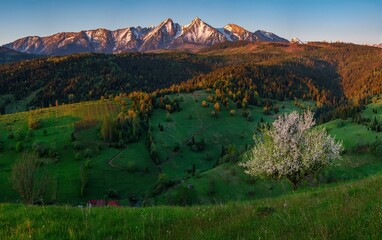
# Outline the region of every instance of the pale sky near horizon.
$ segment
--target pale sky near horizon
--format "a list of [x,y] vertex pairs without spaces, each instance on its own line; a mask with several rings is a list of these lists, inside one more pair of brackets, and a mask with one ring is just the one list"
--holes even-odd
[[134,26],[142,26],[157,25],[167,18],[172,18],[176,22],[182,25],[188,24],[197,16],[214,27],[222,27],[229,23],[235,23],[251,31],[266,30],[288,39],[297,37],[304,41],[340,41],[364,44],[382,43],[382,0],[264,0],[194,0],[190,1],[180,0],[140,0],[136,1],[128,0],[69,0],[65,1],[43,0],[1,0],[0,5],[0,45],[7,43],[26,36],[45,36],[64,31],[77,31],[100,28],[106,28],[112,30]]

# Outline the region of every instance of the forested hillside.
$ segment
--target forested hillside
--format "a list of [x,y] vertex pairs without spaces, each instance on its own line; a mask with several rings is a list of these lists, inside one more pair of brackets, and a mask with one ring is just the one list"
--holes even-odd
[[38,57],[40,56],[24,53],[18,52],[14,50],[9,49],[4,47],[0,47],[0,64],[6,63],[17,62],[17,61],[33,59]]
[[326,104],[337,105],[352,103],[358,105],[368,96],[381,93],[382,85],[382,50],[377,48],[348,44],[311,43],[304,45],[277,43],[252,43],[239,42],[216,45],[198,54],[175,52],[168,52],[145,54],[122,54],[118,55],[84,54],[50,58],[0,65],[0,95],[12,94],[16,100],[21,100],[35,93],[28,106],[43,107],[55,104],[56,99],[60,103],[78,102],[88,100],[95,100],[103,96],[138,90],[150,92],[171,87],[180,91],[205,88],[218,88],[227,94],[231,91],[236,97],[238,91],[245,89],[247,93],[242,92],[238,95],[248,94],[246,100],[252,101],[253,92],[264,98],[287,99],[299,98],[316,101],[318,105]]

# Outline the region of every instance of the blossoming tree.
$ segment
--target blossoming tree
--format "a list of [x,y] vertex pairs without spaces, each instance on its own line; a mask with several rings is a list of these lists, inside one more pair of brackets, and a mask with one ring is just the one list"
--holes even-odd
[[336,142],[335,139],[328,135],[325,129],[312,128],[315,123],[312,112],[307,112],[301,115],[295,111],[291,113],[279,116],[270,129],[263,130],[262,136],[254,136],[256,144],[248,155],[248,161],[239,164],[246,169],[246,173],[258,176],[279,179],[285,177],[293,184],[295,190],[301,181],[306,177],[314,174],[327,167],[331,166],[338,160],[343,149],[342,142]]

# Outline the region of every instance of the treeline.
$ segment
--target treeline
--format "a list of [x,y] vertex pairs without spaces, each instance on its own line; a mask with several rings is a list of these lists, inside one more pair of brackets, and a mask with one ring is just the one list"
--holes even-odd
[[[367,97],[382,92],[382,50],[375,48],[350,44],[312,43],[308,45],[272,44],[254,44],[242,42],[235,44],[225,44],[214,46],[202,54],[193,54],[176,52],[156,54],[133,53],[117,55],[83,54],[35,60],[10,64],[0,65],[0,95],[12,93],[17,100],[22,99],[34,91],[40,90],[30,104],[36,107],[45,107],[56,102],[64,103],[98,99],[102,96],[123,92],[128,93],[136,91],[154,92],[157,97],[163,96],[169,93],[188,92],[198,89],[204,89],[216,92],[217,100],[225,106],[231,98],[239,108],[247,104],[264,106],[262,99],[292,100],[296,98],[314,101],[319,109],[318,116],[323,122],[336,118],[350,117],[364,105]],[[231,47],[242,47],[244,52],[239,54],[228,53]],[[249,48],[254,47],[254,51],[245,52],[247,43]],[[222,55],[218,54],[221,49]]]
[[315,43],[315,47],[311,48],[306,47],[305,55],[307,55],[321,59],[324,61],[334,65],[340,77],[339,82],[343,92],[347,98],[352,100],[355,104],[359,104],[359,101],[373,95],[380,94],[382,93],[382,49],[375,48],[367,46],[363,46],[352,44],[337,43],[333,44]]
[[162,95],[170,93],[185,92],[189,92],[199,89],[205,89],[214,93],[210,102],[218,101],[227,107],[228,99],[234,100],[237,108],[244,108],[248,105],[266,106],[267,99],[286,100],[294,100],[295,98],[315,101],[319,105],[324,105],[338,101],[344,97],[337,82],[338,75],[332,66],[321,61],[314,61],[310,59],[300,59],[297,61],[290,60],[268,65],[243,64],[221,68],[207,74],[200,75],[188,81],[163,89],[156,90],[157,95]]
[[217,58],[208,58],[195,55],[182,53],[160,54],[150,54],[132,53],[117,55],[91,54],[83,54],[60,57],[54,57],[10,64],[0,65],[0,94],[13,94],[17,100],[25,98],[32,92],[41,89],[30,104],[39,107],[46,107],[58,100],[61,103],[75,102],[98,99],[102,96],[111,93],[141,91],[152,91],[156,89],[170,86],[187,80],[198,74],[208,72],[213,66],[221,61]]
[[0,47],[0,64],[16,62],[24,60],[28,60],[37,58],[42,56],[40,56],[24,53],[18,52],[4,47]]

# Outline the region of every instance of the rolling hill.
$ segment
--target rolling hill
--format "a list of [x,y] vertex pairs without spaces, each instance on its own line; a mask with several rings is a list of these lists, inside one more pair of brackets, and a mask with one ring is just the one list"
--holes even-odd
[[39,56],[25,53],[18,52],[14,50],[9,49],[5,47],[0,47],[0,64],[16,62],[23,60],[28,60],[36,58],[40,57]]
[[281,99],[297,97],[322,103],[338,104],[342,102],[353,102],[357,104],[368,96],[381,93],[382,85],[382,50],[375,48],[350,44],[339,44],[313,43],[301,45],[282,43],[259,43],[236,42],[217,44],[196,54],[185,53],[177,51],[145,54],[137,53],[110,55],[96,54],[83,54],[60,57],[52,57],[20,63],[4,64],[0,66],[1,95],[11,94],[16,102],[29,96],[28,107],[44,107],[54,104],[57,99],[59,103],[75,102],[98,99],[102,96],[137,90],[152,92],[158,89],[168,88],[172,85],[181,83],[181,89],[198,89],[202,86],[212,87],[217,82],[223,79],[234,84],[245,84],[251,89],[256,89],[260,97]]

